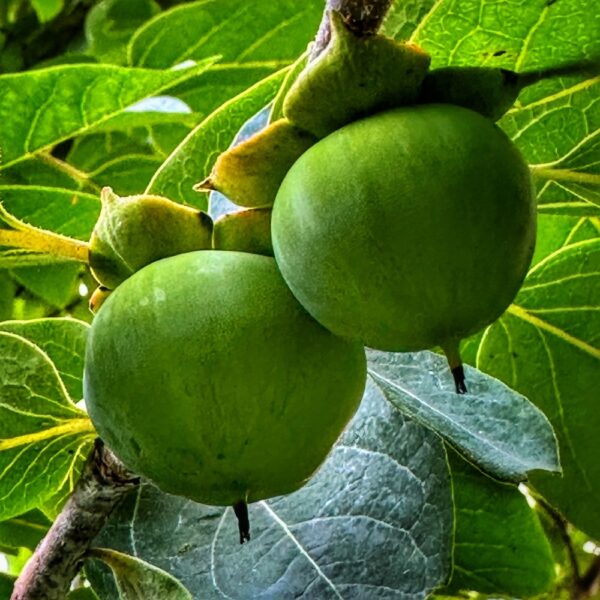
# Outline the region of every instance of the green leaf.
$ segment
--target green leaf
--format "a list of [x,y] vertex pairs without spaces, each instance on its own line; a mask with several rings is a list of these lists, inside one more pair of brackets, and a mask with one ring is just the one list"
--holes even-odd
[[85,24],[85,34],[91,53],[101,62],[120,64],[124,65],[127,61],[127,45],[135,30],[160,11],[160,6],[153,0],[104,0],[91,8],[87,16]]
[[0,332],[0,520],[11,518],[39,506],[61,490],[71,490],[74,484],[72,477],[74,465],[85,457],[95,436],[92,425],[84,412],[75,407],[69,397],[56,369],[46,353],[27,340],[11,333]]
[[[435,2],[413,33],[411,39],[431,53],[434,67],[450,65],[478,65],[497,66],[521,72],[554,67],[578,61],[597,60],[600,56],[600,15],[596,9],[596,0],[563,0],[559,2],[537,0],[521,3],[480,0],[441,0]],[[571,77],[559,80],[545,81],[522,93],[519,102],[500,122],[531,165],[538,187],[538,201],[540,211],[576,215],[600,215],[600,77],[586,79]]]
[[80,400],[83,396],[83,378],[85,347],[89,327],[87,323],[70,318],[50,318],[24,321],[8,321],[0,323],[0,330],[17,335],[30,341],[47,354],[58,372],[70,398]]
[[530,479],[536,489],[579,528],[596,538],[600,538],[600,512],[598,503],[590,499],[600,497],[600,464],[596,459],[600,448],[597,433],[600,429],[600,413],[597,409],[597,376],[600,365],[600,310],[598,293],[600,278],[600,239],[593,239],[568,245],[547,256],[533,267],[513,305],[501,319],[487,329],[479,342],[476,357],[477,367],[499,378],[534,402],[549,418],[558,437],[563,476],[535,473]]
[[196,119],[196,124],[216,110],[228,100],[242,93],[256,83],[272,74],[279,69],[280,63],[276,62],[272,63],[268,62],[254,66],[245,64],[239,65],[226,65],[218,64],[207,70],[203,76],[176,86],[169,92],[183,101],[191,108]]
[[71,263],[71,261],[67,259],[29,250],[15,249],[4,249],[0,250],[0,269],[14,269],[31,266],[42,266]]
[[382,33],[397,40],[404,41],[408,39],[423,19],[431,10],[437,0],[404,0],[400,2],[393,2],[386,16],[381,29]]
[[58,15],[63,8],[64,4],[64,0],[31,0],[32,5],[37,13],[38,17],[41,22],[49,21]]
[[67,596],[66,600],[99,600],[98,597],[91,587],[81,587],[71,591]]
[[[119,508],[97,542],[137,556],[168,571],[182,581],[196,599],[209,600],[224,598],[422,598],[448,577],[453,530],[448,469],[443,445],[437,436],[392,408],[370,382],[362,403],[351,424],[317,474],[298,492],[250,505],[251,541],[241,547],[236,520],[230,508],[204,506],[162,493],[146,484]],[[116,598],[110,579],[102,576],[96,569],[86,569],[91,581],[101,597]]]
[[544,0],[529,0],[525,2],[482,0],[437,0],[412,33],[411,40],[420,45],[432,55],[432,68],[450,65],[479,65],[498,66],[512,69],[518,72],[556,66],[585,59],[592,59],[600,56],[600,38],[597,33],[600,28],[600,17],[596,0],[563,0],[555,2]]
[[178,580],[161,569],[139,559],[117,551],[103,548],[95,548],[88,552],[90,556],[100,560],[109,565],[114,573],[120,600],[140,600],[144,598],[164,598],[170,600],[192,600],[192,596]]
[[0,522],[0,544],[4,546],[8,546],[16,548],[23,547],[33,551],[41,540],[46,535],[51,523],[40,511],[35,510],[19,516]]
[[157,94],[171,86],[200,74],[213,63],[215,59],[208,59],[193,68],[171,71],[135,69],[101,65],[69,65],[11,75],[0,76],[0,120],[5,123],[3,130],[3,163],[0,170],[12,165],[73,136],[80,134],[121,112],[127,107],[148,96]]
[[14,584],[16,580],[16,577],[4,573],[0,573],[0,600],[10,600],[13,589]]
[[157,16],[136,32],[129,47],[129,58],[132,65],[156,68],[167,68],[189,60],[199,60],[219,54],[226,65],[237,66],[246,64],[254,67],[263,64],[277,69],[295,60],[304,50],[315,34],[323,11],[322,0],[271,0],[267,3],[260,0],[203,0],[176,7]]
[[544,212],[578,215],[600,215],[600,77],[590,79],[532,103],[514,108],[499,123],[519,148],[531,166],[537,188],[538,209]]
[[43,187],[55,187],[78,191],[85,189],[86,183],[74,169],[65,168],[65,163],[48,154],[42,153],[23,160],[2,171],[1,180],[2,185],[19,185],[26,186],[31,185]]
[[21,221],[38,227],[85,241],[89,240],[94,225],[100,211],[99,195],[95,195],[59,187],[50,187],[34,185],[0,185],[0,198],[5,209],[12,215]]
[[559,464],[555,439],[551,426],[542,412],[524,398],[502,383],[467,366],[465,371],[469,393],[456,395],[454,382],[445,357],[429,352],[407,353],[392,353],[368,351],[368,372],[388,400],[396,407],[441,435],[469,459],[500,479],[519,481],[525,479],[529,472],[536,469],[559,471]]
[[599,236],[600,232],[591,219],[583,217],[577,217],[547,214],[539,214],[537,221],[537,235],[536,246],[532,263],[532,266],[536,264],[554,252],[565,246],[576,242],[594,238]]
[[525,498],[515,486],[500,483],[485,476],[453,452],[449,452],[455,507],[455,525],[454,568],[451,580],[445,592],[457,592],[461,590],[471,590],[488,594],[501,594],[518,598],[525,598],[547,591],[553,583],[555,576],[552,550],[536,514],[529,506]]
[[16,285],[15,283],[7,271],[0,271],[0,321],[3,320],[10,319],[13,315],[14,300],[16,291]]
[[286,70],[281,70],[255,85],[229,101],[208,117],[186,137],[155,174],[145,192],[166,196],[172,200],[186,203],[205,210],[208,203],[206,195],[193,191],[193,186],[208,175],[216,158],[230,145],[237,132],[247,120],[272,100],[283,80]]
[[12,269],[11,273],[14,279],[47,304],[58,309],[63,309],[71,303],[74,297],[77,298],[77,291],[79,278],[82,268],[78,263],[71,262],[67,264],[55,264],[28,266]]

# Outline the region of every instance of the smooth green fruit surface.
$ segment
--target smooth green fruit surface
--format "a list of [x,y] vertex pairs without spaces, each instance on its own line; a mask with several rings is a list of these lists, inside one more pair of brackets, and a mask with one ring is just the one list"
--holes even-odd
[[461,107],[446,105],[425,105],[391,110],[348,125],[316,144],[294,164],[279,190],[272,216],[272,231],[275,256],[283,275],[298,300],[316,319],[333,332],[383,350],[407,351],[451,344],[493,322],[513,300],[530,264],[535,238],[534,194],[527,165],[504,133],[483,116]]
[[312,319],[296,301],[280,276],[273,258],[237,252],[199,251],[165,259],[152,264],[131,276],[111,294],[94,319],[88,340],[84,381],[86,405],[101,437],[129,468],[153,481],[164,490],[207,504],[226,505],[284,494],[299,488],[320,465],[360,402],[367,374],[363,346],[337,338]]

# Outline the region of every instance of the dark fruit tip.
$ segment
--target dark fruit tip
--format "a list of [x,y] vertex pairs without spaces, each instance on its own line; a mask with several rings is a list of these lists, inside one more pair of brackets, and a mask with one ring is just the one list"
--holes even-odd
[[457,394],[467,394],[467,389],[465,381],[465,377],[463,365],[462,364],[451,369],[452,374],[454,379],[456,391]]
[[248,511],[248,507],[246,501],[240,501],[233,506],[234,512],[238,521],[238,525],[240,538],[240,544],[245,544],[243,543],[250,540],[250,528]]
[[456,392],[458,394],[463,394],[467,393],[467,389],[465,381],[465,375],[462,360],[460,355],[459,344],[460,342],[455,340],[443,346],[442,348],[445,354],[454,379]]

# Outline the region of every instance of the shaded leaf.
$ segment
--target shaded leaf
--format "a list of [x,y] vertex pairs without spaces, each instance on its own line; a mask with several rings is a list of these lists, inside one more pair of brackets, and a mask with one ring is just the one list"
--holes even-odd
[[0,522],[0,545],[17,548],[24,547],[33,551],[41,540],[46,535],[51,523],[40,511],[35,510],[19,516]]
[[4,573],[0,573],[0,600],[10,600],[14,584],[16,580],[16,577]]
[[25,287],[29,291],[50,306],[61,309],[66,307],[77,293],[79,275],[82,269],[80,264],[72,261],[66,264],[53,260],[53,264],[44,265],[40,263],[35,265],[12,268],[11,273],[15,280]]
[[488,328],[479,343],[476,356],[476,365],[525,395],[547,414],[558,437],[563,475],[532,474],[530,479],[536,489],[576,526],[595,538],[600,538],[600,512],[598,503],[589,500],[600,497],[600,465],[596,459],[599,450],[600,413],[597,409],[597,375],[600,365],[600,325],[599,320],[600,238],[567,245],[549,255],[532,269],[515,303],[500,320]]
[[130,65],[157,68],[167,68],[189,60],[199,60],[215,55],[221,55],[223,63],[235,65],[268,63],[277,68],[291,62],[302,53],[315,34],[322,14],[323,6],[321,0],[272,0],[267,3],[254,0],[203,0],[176,7],[151,20],[134,35],[129,48]]
[[452,577],[446,592],[472,590],[488,594],[501,594],[518,598],[524,598],[540,594],[548,590],[554,581],[554,561],[551,548],[535,512],[530,508],[524,495],[513,485],[503,484],[488,478],[451,451],[449,457],[453,486],[455,509],[455,524],[454,565]]
[[104,562],[111,567],[114,574],[120,600],[143,600],[147,598],[164,598],[170,600],[192,600],[192,596],[178,580],[164,571],[137,558],[113,550],[102,548],[95,548],[90,551],[89,555]]
[[160,11],[160,6],[153,0],[103,0],[91,8],[87,15],[85,25],[85,33],[90,52],[101,62],[120,64],[127,64],[127,45],[134,32],[149,19]]
[[0,76],[0,118],[4,124],[2,141],[3,161],[0,169],[5,169],[15,163],[70,137],[80,134],[119,113],[129,106],[150,95],[154,95],[175,84],[200,74],[213,63],[214,59],[208,59],[194,67],[185,70],[165,71],[126,68],[101,65],[69,65],[40,70]]
[[[117,511],[99,541],[140,557],[170,572],[184,583],[194,596],[206,600],[227,597],[236,599],[297,598],[423,598],[448,576],[452,530],[452,510],[445,452],[438,437],[392,408],[383,398],[376,386],[369,382],[363,402],[351,424],[323,466],[306,486],[293,494],[250,505],[251,541],[241,547],[233,510],[199,505],[187,500],[159,493],[156,489],[145,485]],[[88,568],[93,585],[102,598],[113,598],[109,580]]]
[[368,351],[368,372],[390,402],[399,409],[439,433],[470,460],[498,478],[515,481],[524,480],[530,471],[537,469],[559,471],[559,464],[555,438],[550,424],[542,412],[526,399],[499,381],[466,366],[465,372],[469,393],[456,395],[454,382],[445,357],[429,352],[407,353],[391,353]]

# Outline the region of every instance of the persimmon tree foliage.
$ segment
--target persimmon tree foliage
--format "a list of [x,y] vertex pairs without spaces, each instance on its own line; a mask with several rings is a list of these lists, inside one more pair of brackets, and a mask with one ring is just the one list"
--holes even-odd
[[[499,596],[584,599],[600,588],[600,413],[597,408],[600,361],[600,14],[595,0],[202,0],[191,2],[143,0],[8,0],[0,12],[0,600],[46,598],[284,599]],[[382,323],[378,292],[386,303],[386,280],[411,286],[410,311],[386,305],[395,317]],[[444,145],[456,123],[473,134],[471,151]],[[506,238],[519,261],[513,268],[489,253]],[[486,173],[490,138],[502,165],[491,188]],[[511,289],[478,284],[507,266]],[[403,240],[386,236],[398,223],[405,227]],[[261,438],[245,438],[248,421]],[[421,203],[415,211],[402,190]],[[238,478],[251,471],[253,487]]]

